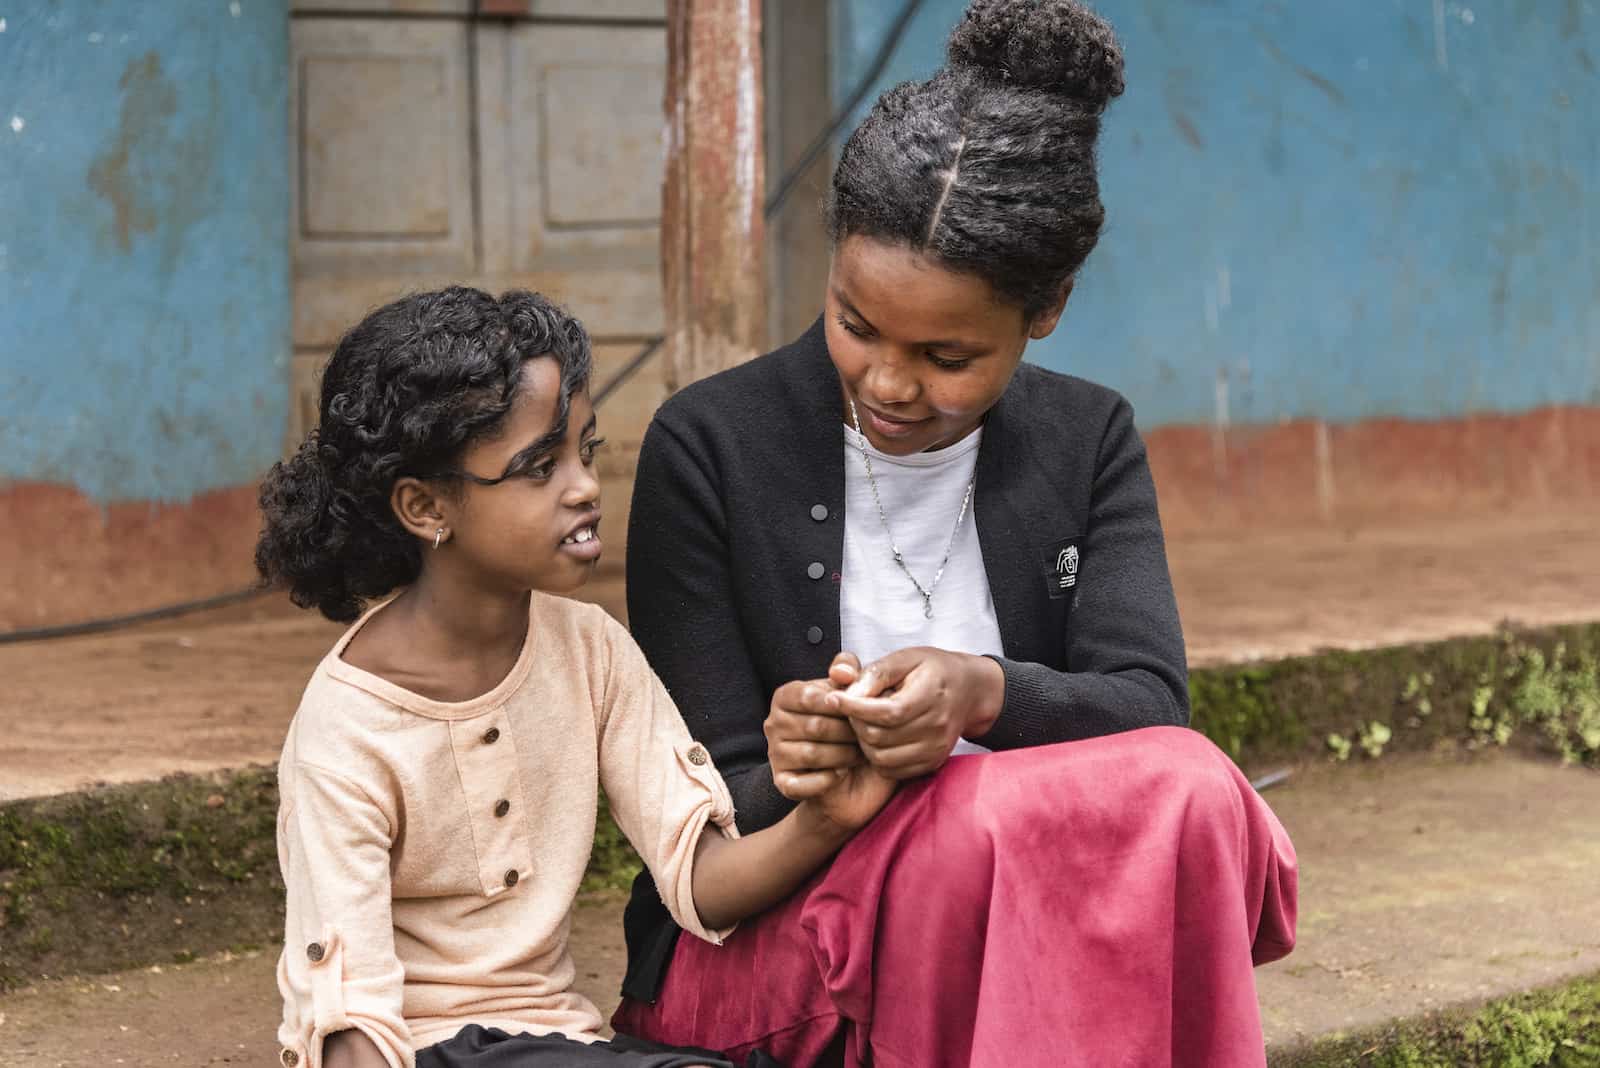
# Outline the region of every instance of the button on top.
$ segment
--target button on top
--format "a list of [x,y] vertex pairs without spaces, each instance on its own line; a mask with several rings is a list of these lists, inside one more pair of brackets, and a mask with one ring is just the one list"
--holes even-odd
[[829,510],[825,505],[818,503],[813,506],[810,511],[811,517],[816,521],[821,522],[826,520],[829,515]]
[[319,963],[325,958],[325,948],[320,942],[312,942],[307,946],[306,953],[309,960],[313,963]]
[[826,572],[825,566],[820,562],[812,562],[807,569],[807,574],[810,579],[815,580],[820,580]]
[[823,636],[823,632],[821,628],[817,626],[811,626],[806,633],[806,639],[810,644],[816,645],[821,643]]
[[709,760],[709,756],[703,746],[696,744],[687,751],[687,758],[692,765],[699,766],[703,766],[707,764]]
[[508,888],[516,886],[519,880],[519,873],[514,868],[506,872],[504,878],[504,885]]
[[507,815],[510,810],[510,801],[503,799],[496,803],[494,807],[494,813],[497,818],[502,818]]
[[482,740],[484,744],[494,744],[500,738],[500,732],[498,728],[492,727],[482,735]]

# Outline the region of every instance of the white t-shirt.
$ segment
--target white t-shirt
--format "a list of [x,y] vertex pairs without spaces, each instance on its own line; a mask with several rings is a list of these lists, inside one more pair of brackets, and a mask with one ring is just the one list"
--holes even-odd
[[[953,527],[975,470],[982,433],[981,428],[955,444],[936,451],[895,457],[881,452],[845,424],[846,511],[840,606],[842,649],[856,654],[864,664],[906,646],[929,646],[977,655],[1001,655],[1002,643],[974,517],[976,492],[951,543]],[[866,447],[888,523],[908,568],[925,589],[932,583],[949,545],[949,562],[932,598],[933,618],[925,617],[923,597],[894,560],[890,535],[883,527],[860,447]],[[958,742],[954,754],[990,751],[964,739]]]

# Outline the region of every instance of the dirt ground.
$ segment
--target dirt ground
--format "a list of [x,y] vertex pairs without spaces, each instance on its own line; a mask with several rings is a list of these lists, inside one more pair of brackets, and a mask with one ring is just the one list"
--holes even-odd
[[[1600,511],[1468,517],[1347,529],[1242,533],[1238,537],[1178,540],[1168,547],[1192,662],[1199,665],[1301,654],[1324,648],[1360,648],[1486,632],[1507,619],[1531,625],[1600,619]],[[125,781],[274,761],[305,680],[341,630],[275,597],[101,636],[0,646],[0,800],[68,791],[97,781]],[[622,615],[622,578],[614,574],[597,578],[585,596]]]
[[[1596,886],[1600,884],[1600,829],[1592,816],[1600,802],[1600,773],[1498,752],[1472,758],[1412,754],[1367,764],[1309,767],[1266,794],[1297,845],[1301,876],[1299,943],[1293,955],[1255,972],[1269,1049],[1283,1051],[1316,1037],[1556,982],[1600,969],[1600,934],[1592,924]],[[82,979],[51,981],[0,997],[0,1063],[9,1068],[99,1068],[116,1065],[274,1064],[272,1028],[281,1008],[274,982],[272,953]],[[572,936],[580,986],[608,1015],[615,1003],[625,960],[621,939],[621,894],[597,897],[577,909]]]
[[[277,1065],[274,1023],[282,1011],[275,979],[275,953],[237,955],[228,954],[183,965],[167,965],[110,975],[45,982],[0,998],[0,1064],[8,1068],[100,1068],[121,1064],[151,1068],[164,1065],[199,1066],[225,1064]],[[620,999],[618,990],[626,962],[620,918],[625,896],[611,893],[589,897],[574,912],[572,936],[578,968],[576,985],[608,1018]]]

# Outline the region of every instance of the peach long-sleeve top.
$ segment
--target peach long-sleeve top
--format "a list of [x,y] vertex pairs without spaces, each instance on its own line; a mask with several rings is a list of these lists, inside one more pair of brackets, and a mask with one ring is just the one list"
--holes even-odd
[[575,968],[568,944],[570,915],[590,853],[601,786],[619,826],[647,864],[673,917],[690,933],[717,943],[727,934],[701,925],[692,897],[692,865],[697,840],[709,821],[736,837],[731,797],[704,748],[692,740],[672,701],[627,632],[597,607],[534,593],[526,642],[511,673],[489,693],[460,704],[432,701],[346,663],[340,655],[375,609],[351,627],[316,669],[290,727],[279,767],[278,853],[287,889],[286,943],[277,970],[285,1010],[279,1034],[284,1065],[319,1068],[323,1035],[354,1027],[369,1035],[396,1068],[413,1066],[415,1050],[450,1037],[467,1024],[593,1040],[603,1023],[593,1003],[572,989]]

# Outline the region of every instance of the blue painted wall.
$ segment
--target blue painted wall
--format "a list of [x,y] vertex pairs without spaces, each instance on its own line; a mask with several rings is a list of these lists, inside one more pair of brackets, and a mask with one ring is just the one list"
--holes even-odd
[[0,377],[0,480],[35,480],[72,485],[99,501],[184,500],[200,492],[250,482],[280,453],[289,405],[288,32],[286,0],[35,1],[0,7]]
[[[1109,110],[1101,144],[1108,231],[1087,264],[1061,330],[1029,351],[1032,360],[1111,384],[1131,395],[1144,425],[1211,422],[1224,407],[1234,423],[1300,417],[1350,420],[1389,415],[1433,419],[1481,411],[1513,412],[1549,404],[1600,404],[1600,5],[1592,0],[1368,0],[1359,4],[1218,0],[1099,0],[1125,45],[1129,89]],[[854,84],[901,5],[883,0],[834,0],[836,98]],[[882,87],[935,70],[964,0],[927,0],[882,81]]]

